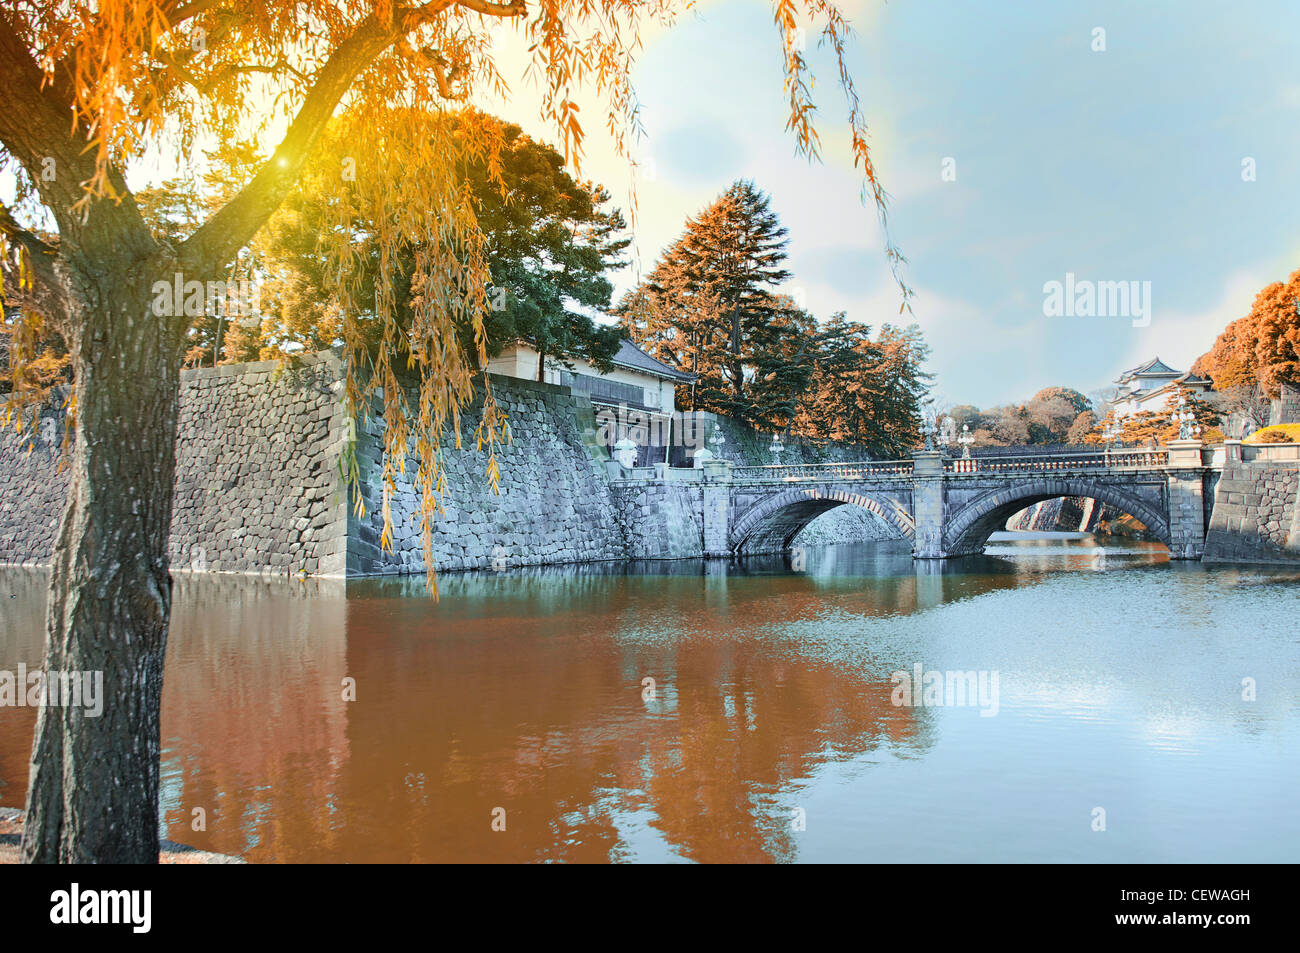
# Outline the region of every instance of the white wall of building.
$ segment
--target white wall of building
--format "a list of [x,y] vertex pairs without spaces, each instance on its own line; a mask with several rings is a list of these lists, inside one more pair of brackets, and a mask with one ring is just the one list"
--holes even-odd
[[[643,389],[645,405],[664,414],[672,414],[675,410],[675,386],[672,381],[660,379],[651,374],[615,365],[611,372],[602,374],[582,358],[570,360],[571,369],[561,362],[547,358],[544,382],[559,384],[563,373],[572,372],[632,385]],[[537,381],[538,353],[527,345],[518,345],[507,349],[489,362],[489,372]]]

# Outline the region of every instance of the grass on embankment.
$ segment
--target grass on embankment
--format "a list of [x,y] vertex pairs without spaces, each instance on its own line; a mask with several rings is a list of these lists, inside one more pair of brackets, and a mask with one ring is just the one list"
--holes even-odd
[[[1291,423],[1270,426],[1259,429],[1246,438],[1243,442],[1250,444],[1261,444],[1285,442],[1290,443],[1300,443],[1300,423]],[[1279,434],[1288,439],[1279,440],[1275,437],[1270,439],[1262,436],[1266,434]]]

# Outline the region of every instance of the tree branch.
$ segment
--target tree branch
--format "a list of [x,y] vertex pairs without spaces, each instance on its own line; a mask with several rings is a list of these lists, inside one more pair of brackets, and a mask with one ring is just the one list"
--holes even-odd
[[[212,84],[203,84],[189,72],[188,66],[204,49],[191,46],[178,51],[155,49],[153,55],[164,67],[202,95]],[[244,24],[248,19],[245,14],[223,9],[224,16],[220,17],[206,38],[207,44],[214,45],[223,41],[235,26]],[[183,22],[179,19],[171,23],[172,32]],[[204,11],[196,10],[190,16]],[[215,7],[216,3],[202,6]]]
[[[20,268],[7,256],[0,259],[0,274],[3,278],[3,293],[0,297],[6,305],[26,311],[32,311],[43,315],[58,332],[68,339],[69,331],[69,311],[66,299],[58,282],[40,274],[37,279],[24,288]],[[52,273],[52,263],[47,261],[43,264]]]
[[193,0],[189,3],[179,3],[171,10],[165,12],[169,24],[174,27],[188,19],[221,5],[221,0]]
[[[55,266],[58,250],[56,245],[48,243],[18,223],[7,207],[0,203],[0,231],[20,249],[19,254],[24,254],[29,275],[25,275],[16,262],[5,256],[0,262],[0,272],[3,276],[3,298],[6,303],[25,309],[37,311],[46,316],[60,331],[64,330],[68,313],[65,299]],[[24,277],[33,278],[24,288]]]
[[16,243],[24,247],[31,256],[53,256],[57,254],[57,248],[53,245],[46,242],[34,233],[20,225],[12,216],[11,212],[4,204],[0,202],[0,232],[6,235]]
[[85,266],[83,258],[91,248],[111,248],[127,258],[147,255],[157,246],[138,211],[120,170],[110,164],[107,170],[107,184],[120,201],[99,197],[78,208],[87,195],[84,185],[96,176],[96,160],[93,150],[87,150],[87,128],[76,117],[70,75],[57,70],[48,83],[8,18],[0,13],[0,75],[4,75],[10,97],[6,108],[0,110],[0,142],[24,166],[44,205],[50,210],[60,235],[58,254],[73,266]]
[[[73,103],[60,94],[63,90],[61,84],[44,84],[42,73],[32,59],[29,50],[6,16],[0,14],[0,75],[4,76],[9,100],[5,108],[0,110],[0,141],[22,163],[45,203],[56,215],[72,206],[81,196],[80,183],[94,173],[93,163],[76,141],[69,120]],[[53,176],[43,175],[45,159],[55,160]]]
[[489,0],[457,0],[457,5],[474,11],[486,16],[505,17],[525,16],[527,12],[525,0],[514,0],[507,4],[494,3]]
[[422,6],[396,10],[391,27],[373,15],[367,18],[337,48],[319,72],[282,142],[251,181],[182,245],[179,251],[182,266],[197,273],[215,271],[231,259],[256,233],[293,188],[315,142],[356,77],[378,55],[407,34],[447,10],[455,0],[435,0]]

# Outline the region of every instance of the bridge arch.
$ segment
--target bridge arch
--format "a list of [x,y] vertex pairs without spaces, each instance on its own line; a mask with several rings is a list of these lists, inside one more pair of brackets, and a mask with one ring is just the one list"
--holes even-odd
[[787,489],[762,499],[734,519],[729,531],[728,545],[731,553],[784,551],[789,548],[794,537],[815,518],[832,509],[846,505],[858,506],[880,518],[902,538],[915,539],[915,522],[905,505],[890,497],[835,488],[808,487],[800,489]]
[[943,552],[953,556],[975,554],[983,551],[990,535],[1005,526],[1006,520],[1020,510],[1039,502],[1064,496],[1087,497],[1105,503],[1140,520],[1152,535],[1167,546],[1171,542],[1167,515],[1135,495],[1114,486],[1082,479],[1043,478],[1020,482],[991,491],[969,502],[949,519],[944,527]]

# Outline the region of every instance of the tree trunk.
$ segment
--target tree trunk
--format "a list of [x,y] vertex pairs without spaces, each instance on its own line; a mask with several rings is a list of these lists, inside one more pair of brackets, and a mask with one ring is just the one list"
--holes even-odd
[[102,673],[102,711],[97,718],[85,708],[43,706],[39,711],[33,747],[22,855],[25,862],[157,863],[159,848],[160,706],[171,595],[167,548],[172,507],[181,339],[175,317],[152,314],[149,276],[118,274],[110,279],[86,281],[78,332],[70,343],[75,367],[75,426],[68,500],[56,543],[46,619],[46,672]]

